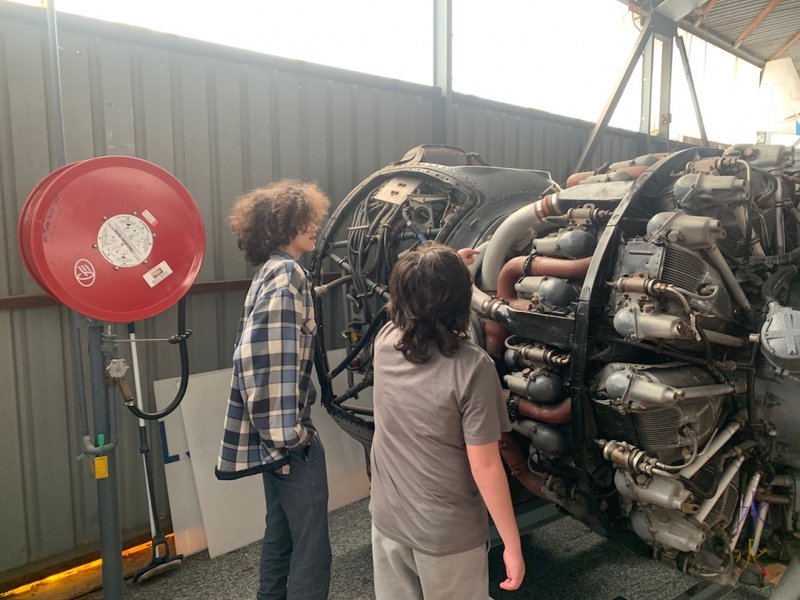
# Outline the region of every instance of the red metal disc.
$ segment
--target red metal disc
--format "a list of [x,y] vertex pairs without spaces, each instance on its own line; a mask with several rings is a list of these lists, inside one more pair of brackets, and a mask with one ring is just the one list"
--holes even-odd
[[205,231],[200,213],[190,194],[174,176],[152,163],[131,157],[110,156],[86,160],[66,167],[48,176],[31,194],[31,205],[22,215],[20,246],[32,276],[55,298],[82,314],[102,321],[127,322],[149,318],[167,309],[183,296],[195,280],[202,264],[205,248]]
[[76,162],[61,167],[50,173],[41,180],[34,188],[28,196],[21,211],[18,223],[17,234],[18,245],[24,266],[33,279],[43,290],[48,291],[46,286],[40,279],[30,261],[31,252],[30,235],[31,222],[33,211],[37,201],[48,184],[54,180],[57,176],[78,163]]

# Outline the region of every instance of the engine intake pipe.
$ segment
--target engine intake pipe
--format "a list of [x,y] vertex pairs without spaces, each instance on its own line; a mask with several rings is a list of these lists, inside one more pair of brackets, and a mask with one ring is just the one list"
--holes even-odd
[[[537,256],[532,257],[520,256],[509,260],[501,271],[498,281],[497,297],[502,300],[508,301],[516,298],[515,283],[524,276],[552,276],[567,279],[580,279],[585,277],[591,263],[592,257],[574,260]],[[487,349],[491,354],[498,355],[502,354],[504,350],[504,342],[510,332],[501,324],[490,320],[486,325]]]
[[503,432],[499,443],[501,456],[508,466],[511,474],[521,482],[524,487],[537,496],[547,501],[554,502],[553,494],[548,494],[545,488],[546,480],[538,475],[530,471],[525,458],[520,451],[518,446],[513,437],[512,432]]
[[534,203],[523,207],[506,218],[493,235],[485,252],[481,276],[482,288],[489,290],[496,290],[500,273],[509,250],[516,240],[527,233],[531,229],[538,233],[557,227],[557,225],[548,221],[548,217],[563,215],[564,210],[560,207],[558,200],[558,193],[549,195]]
[[559,404],[539,404],[523,398],[519,398],[517,402],[517,412],[522,416],[544,422],[554,424],[562,424],[570,422],[571,418],[571,398],[568,397]]

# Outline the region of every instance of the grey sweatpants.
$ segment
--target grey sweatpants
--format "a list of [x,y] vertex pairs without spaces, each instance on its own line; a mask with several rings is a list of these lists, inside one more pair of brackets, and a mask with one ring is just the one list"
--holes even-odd
[[331,561],[327,514],[328,492],[324,449],[319,436],[314,436],[307,451],[290,452],[290,472],[287,476],[272,472],[262,473],[267,507],[265,535],[262,546],[258,600],[326,600],[328,596]]
[[485,545],[465,552],[443,556],[432,556],[416,551],[390,539],[372,526],[372,544],[376,600],[489,600],[488,556]]

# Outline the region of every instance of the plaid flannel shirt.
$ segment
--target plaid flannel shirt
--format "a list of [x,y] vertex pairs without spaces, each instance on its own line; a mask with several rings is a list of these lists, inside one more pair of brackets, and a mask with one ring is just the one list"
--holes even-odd
[[310,282],[305,271],[297,261],[287,253],[276,251],[254,277],[247,295],[233,358],[232,382],[219,457],[215,473],[218,479],[232,479],[281,468],[289,462],[289,451],[307,446],[313,433],[302,424],[307,407],[316,328]]

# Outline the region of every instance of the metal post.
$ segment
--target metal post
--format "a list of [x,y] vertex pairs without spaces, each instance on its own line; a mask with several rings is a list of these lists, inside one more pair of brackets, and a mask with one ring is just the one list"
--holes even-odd
[[584,169],[588,160],[595,150],[601,135],[607,126],[634,70],[640,56],[653,34],[652,27],[652,20],[648,18],[642,21],[641,31],[627,64],[590,136],[584,149],[573,171],[578,172]]
[[[103,597],[107,600],[122,600],[124,596],[124,576],[122,562],[122,548],[117,463],[115,449],[111,449],[106,455],[89,458],[95,461],[95,473],[98,503],[98,510],[102,564]],[[105,358],[103,352],[103,327],[99,325],[91,325],[88,329],[90,374],[92,397],[92,411],[95,442],[100,447],[116,436],[116,428],[111,419],[117,415],[110,408],[108,389],[105,376]]]
[[60,66],[57,29],[57,24],[55,8],[55,0],[47,0],[47,20],[50,75],[50,83],[52,94],[50,105],[50,116],[56,156],[56,168],[66,165],[62,101],[61,89]]
[[698,125],[703,146],[708,146],[709,144],[701,113],[688,57],[682,36],[678,35],[675,39],[681,58],[688,86],[694,109]]
[[[116,412],[110,404],[108,390],[105,380],[105,361],[102,345],[102,325],[91,325],[88,331],[93,426],[96,446],[108,446],[99,456],[87,455],[88,460],[94,460],[102,563],[103,597],[109,600],[122,600],[124,596],[124,575],[122,563],[122,546],[119,501],[119,489],[115,446],[117,434],[116,425]],[[55,168],[65,166],[66,160],[57,22],[55,0],[47,0],[47,21],[51,96],[49,106],[49,117],[56,163]],[[73,353],[76,401],[78,406],[82,435],[88,433],[88,421],[84,406],[85,394],[79,325],[82,316],[71,310],[70,340]]]
[[672,118],[670,105],[671,99],[672,65],[673,50],[672,43],[672,37],[662,40],[662,55],[661,74],[659,120],[659,137],[664,139],[667,143],[667,150],[669,137],[671,120]]
[[652,35],[647,43],[643,53],[642,62],[642,81],[641,104],[641,117],[639,131],[648,135],[648,140],[651,129],[651,117],[653,78],[653,70],[655,39]]
[[449,144],[453,138],[452,79],[452,0],[433,0],[434,15],[433,24],[434,48],[434,85],[441,89],[441,97],[434,99],[432,119],[432,142],[439,144]]

